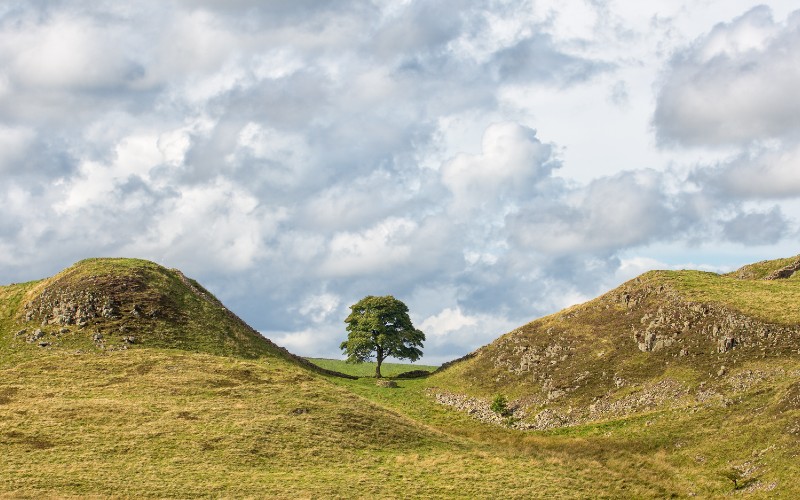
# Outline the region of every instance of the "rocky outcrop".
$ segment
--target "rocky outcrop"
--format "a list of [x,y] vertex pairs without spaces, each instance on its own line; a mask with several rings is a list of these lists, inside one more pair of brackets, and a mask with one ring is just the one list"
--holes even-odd
[[[767,323],[719,305],[684,301],[673,292],[660,288],[660,301],[663,305],[654,312],[647,312],[646,307],[631,307],[630,292],[625,292],[620,296],[619,301],[629,307],[632,313],[643,310],[638,323],[631,326],[631,332],[639,350],[645,352],[657,352],[677,344],[688,345],[705,350],[702,345],[712,344],[714,353],[726,353],[740,346],[765,349],[774,347],[777,339],[800,335],[800,329],[796,327]],[[633,293],[641,296],[635,305],[644,304],[648,294],[654,293],[646,288]],[[687,355],[688,351],[681,348],[678,355]]]
[[[139,319],[155,318],[170,309],[167,298],[159,294],[147,294],[146,283],[135,277],[90,277],[68,284],[56,282],[40,291],[35,297],[24,304],[22,321],[26,323],[37,323],[43,326],[51,325],[84,327],[97,320],[117,320],[127,317]],[[143,300],[142,304],[130,301],[137,296]]]
[[429,388],[426,392],[439,403],[453,408],[466,413],[472,417],[482,422],[510,427],[522,430],[531,429],[535,429],[534,425],[521,421],[527,415],[517,402],[511,402],[507,407],[510,414],[506,417],[492,411],[490,402],[481,398],[473,397],[433,388]]
[[554,331],[551,327],[545,333],[553,342],[543,346],[525,343],[519,335],[519,329],[512,332],[498,344],[502,349],[501,355],[494,357],[494,365],[499,368],[503,368],[516,375],[521,375],[536,370],[554,366],[567,360],[574,349],[566,339],[554,335]]
[[769,280],[786,279],[791,277],[796,272],[800,269],[800,258],[798,260],[788,265],[769,274],[764,280]]
[[[512,413],[511,418],[503,417],[491,410],[489,402],[485,399],[463,395],[437,389],[428,389],[428,393],[439,403],[463,412],[480,421],[491,424],[507,426],[522,430],[544,430],[560,427],[578,425],[594,421],[616,418],[638,412],[650,411],[683,399],[687,404],[691,402],[691,390],[682,383],[670,379],[666,379],[644,386],[639,390],[620,398],[615,398],[613,392],[583,408],[562,408],[543,405],[525,407],[519,399],[508,406]],[[522,420],[529,415],[527,422]]]
[[[492,411],[487,400],[434,388],[427,389],[428,394],[439,403],[451,407],[485,423],[510,427],[522,430],[543,430],[627,417],[633,414],[651,412],[670,407],[681,407],[693,412],[702,407],[726,407],[732,405],[741,395],[763,384],[773,384],[777,380],[800,377],[800,371],[788,372],[784,369],[764,370],[741,370],[730,374],[723,366],[723,373],[718,374],[719,379],[711,385],[703,382],[693,389],[684,383],[668,378],[646,384],[631,391],[627,391],[620,397],[613,389],[587,406],[571,406],[566,408],[544,404],[526,405],[520,400],[512,402],[509,408],[513,410],[512,419],[505,418]],[[790,409],[800,408],[800,381],[791,386],[780,400],[781,408]]]

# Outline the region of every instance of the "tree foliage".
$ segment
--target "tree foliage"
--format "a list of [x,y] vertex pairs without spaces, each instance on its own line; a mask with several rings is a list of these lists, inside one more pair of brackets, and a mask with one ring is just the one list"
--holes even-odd
[[508,417],[512,415],[511,411],[508,407],[508,403],[507,398],[503,395],[497,394],[494,399],[490,406],[490,409],[497,414],[503,417]]
[[380,367],[384,359],[389,356],[399,359],[408,359],[413,362],[422,356],[421,348],[425,339],[424,333],[414,327],[408,315],[408,307],[401,301],[390,295],[381,297],[373,296],[365,297],[350,307],[351,312],[345,320],[348,339],[339,346],[347,355],[347,362],[358,363],[376,359],[376,377],[381,378]]

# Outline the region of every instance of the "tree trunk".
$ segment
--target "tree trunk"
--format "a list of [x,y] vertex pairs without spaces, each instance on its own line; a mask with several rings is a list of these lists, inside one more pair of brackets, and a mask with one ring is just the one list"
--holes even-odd
[[382,378],[381,372],[380,370],[383,359],[384,359],[383,350],[379,345],[377,348],[377,353],[376,360],[377,358],[376,371],[376,378],[380,379],[381,378]]

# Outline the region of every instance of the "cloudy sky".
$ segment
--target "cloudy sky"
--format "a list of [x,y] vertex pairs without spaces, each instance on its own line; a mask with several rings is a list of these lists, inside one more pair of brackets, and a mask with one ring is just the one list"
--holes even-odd
[[80,259],[95,256],[136,256],[181,269],[206,285],[232,309],[268,337],[301,355],[338,356],[349,305],[366,295],[393,294],[410,305],[412,319],[428,336],[423,363],[455,358],[532,319],[592,297],[650,268],[695,268],[724,271],[752,261],[800,253],[800,11],[796,1],[707,0],[644,2],[636,0],[339,1],[163,0],[124,2],[38,0],[0,2],[0,283],[47,277]]

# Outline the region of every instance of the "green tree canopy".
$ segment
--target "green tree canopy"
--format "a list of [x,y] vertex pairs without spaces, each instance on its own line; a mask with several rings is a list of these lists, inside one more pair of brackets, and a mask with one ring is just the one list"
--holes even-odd
[[422,355],[421,347],[425,337],[424,333],[414,327],[408,315],[408,307],[401,301],[390,295],[382,297],[370,296],[365,297],[350,307],[351,312],[345,320],[348,339],[340,344],[340,348],[348,355],[347,362],[358,363],[371,360],[374,355],[377,362],[376,377],[381,378],[380,368],[384,359],[389,356],[400,359],[418,360]]

